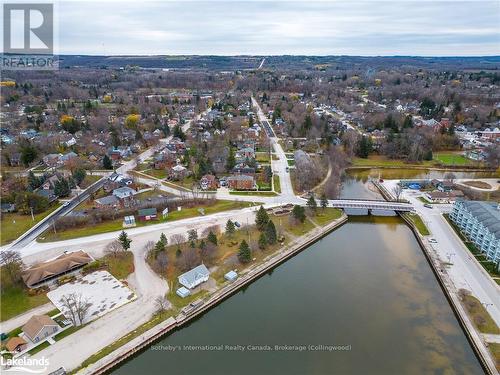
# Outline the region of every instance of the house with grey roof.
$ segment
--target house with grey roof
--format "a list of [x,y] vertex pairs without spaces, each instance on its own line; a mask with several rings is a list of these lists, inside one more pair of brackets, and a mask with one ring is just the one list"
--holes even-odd
[[181,275],[178,278],[179,283],[188,289],[192,289],[204,282],[208,281],[210,275],[209,271],[204,264],[202,264]]
[[449,218],[457,225],[465,236],[485,255],[487,259],[495,263],[500,267],[500,204],[495,202],[483,201],[476,201],[456,200]]

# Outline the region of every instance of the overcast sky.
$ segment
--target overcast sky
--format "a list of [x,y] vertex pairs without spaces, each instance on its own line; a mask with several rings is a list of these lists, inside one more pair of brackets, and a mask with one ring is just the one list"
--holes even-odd
[[407,1],[403,0],[385,1],[372,0],[368,1],[285,1],[271,2],[254,0],[244,1],[151,1],[147,2],[117,1],[61,1],[57,10],[59,21],[59,49],[61,54],[104,54],[108,55],[125,54],[206,54],[229,55],[245,54],[262,55],[299,54],[316,55],[416,55],[433,56],[500,55],[500,1],[450,1]]

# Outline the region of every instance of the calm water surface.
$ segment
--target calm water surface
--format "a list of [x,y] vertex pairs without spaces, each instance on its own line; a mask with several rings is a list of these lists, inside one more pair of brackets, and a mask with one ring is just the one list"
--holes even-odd
[[[170,346],[197,345],[268,345],[350,345],[350,351],[329,352],[308,350],[300,351],[275,350],[271,351],[174,351],[148,349],[116,370],[116,374],[338,374],[483,374],[482,370],[434,276],[409,228],[398,218],[354,217],[346,224],[216,307],[197,320],[167,337],[156,345]],[[377,198],[376,194],[366,190],[363,183],[354,179],[345,181],[343,197]]]

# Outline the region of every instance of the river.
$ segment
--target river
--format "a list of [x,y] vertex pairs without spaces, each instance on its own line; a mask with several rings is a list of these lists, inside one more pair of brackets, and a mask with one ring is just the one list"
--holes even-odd
[[[115,374],[334,374],[483,374],[482,369],[471,348],[410,229],[397,217],[351,217],[347,223],[188,325],[175,332],[116,369]],[[377,194],[368,190],[362,179],[351,176],[345,180],[342,197],[377,198]],[[212,345],[208,350],[187,350],[183,345]],[[324,350],[329,347],[338,346],[336,351]],[[238,351],[238,344],[246,350]],[[276,349],[275,345],[289,345]]]

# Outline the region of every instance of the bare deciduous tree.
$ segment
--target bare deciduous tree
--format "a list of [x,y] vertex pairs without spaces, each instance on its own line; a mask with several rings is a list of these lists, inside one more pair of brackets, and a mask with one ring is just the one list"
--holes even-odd
[[392,189],[392,192],[394,195],[397,201],[399,202],[402,194],[403,190],[400,184],[396,184]]
[[186,239],[184,235],[180,234],[175,234],[170,237],[170,242],[173,244],[177,245],[178,248],[180,248],[180,245],[185,242],[186,242]]
[[114,240],[106,245],[104,251],[106,255],[110,255],[114,257],[116,257],[123,253],[124,251],[122,244],[118,240]]
[[72,293],[67,295],[63,295],[59,301],[62,307],[62,311],[67,318],[72,322],[74,326],[82,325],[88,313],[89,308],[93,305],[89,302],[88,298],[84,298],[81,293]]
[[166,297],[164,296],[157,296],[155,300],[156,313],[161,314],[162,314],[167,310],[170,308],[170,304]]
[[0,253],[0,263],[3,269],[8,276],[11,283],[15,284],[20,281],[22,271],[24,267],[22,260],[18,251],[14,250],[6,250],[1,252]]

